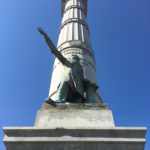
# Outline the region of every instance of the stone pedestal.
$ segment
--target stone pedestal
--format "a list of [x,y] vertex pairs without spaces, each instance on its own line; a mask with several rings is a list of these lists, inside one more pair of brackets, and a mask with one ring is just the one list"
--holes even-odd
[[125,127],[115,127],[113,117],[111,112],[105,105],[95,104],[89,104],[91,105],[83,104],[60,104],[55,106],[44,104],[37,114],[36,122],[34,127],[6,127],[3,129],[5,134],[4,141],[6,146],[6,150],[144,150],[145,138],[146,128],[138,127],[139,128],[133,127],[135,128]]
[[52,127],[59,128],[90,128],[109,127],[114,127],[114,121],[113,116],[111,110],[109,110],[105,104],[101,105],[102,104],[63,104],[59,103],[54,105],[44,104],[43,105],[39,111],[38,111],[35,123],[35,127],[39,127],[54,128]]
[[85,129],[77,128],[69,128],[65,129],[61,128],[41,128],[29,127],[27,128],[24,127],[20,128],[4,128],[5,136],[4,140],[6,147],[7,150],[144,150],[145,138],[145,133],[146,129],[144,128],[83,128]]

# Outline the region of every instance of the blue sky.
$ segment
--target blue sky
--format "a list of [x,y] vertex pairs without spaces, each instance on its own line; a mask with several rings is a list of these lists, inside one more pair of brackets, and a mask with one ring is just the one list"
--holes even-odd
[[[88,13],[88,19],[91,35],[92,44],[95,54],[97,70],[97,76],[99,83],[101,95],[105,103],[107,103],[113,112],[115,120],[117,126],[145,126],[150,128],[150,8],[150,0],[89,0]],[[33,126],[36,114],[41,105],[48,94],[52,68],[54,59],[45,43],[39,34],[36,30],[37,26],[42,26],[48,33],[56,44],[58,36],[61,18],[60,0],[31,0],[0,0],[0,127],[7,126]],[[145,150],[150,150],[150,133],[147,131],[147,142]],[[3,135],[1,128],[0,131],[0,141],[2,141]],[[2,142],[0,142],[1,150],[4,150],[4,146]]]

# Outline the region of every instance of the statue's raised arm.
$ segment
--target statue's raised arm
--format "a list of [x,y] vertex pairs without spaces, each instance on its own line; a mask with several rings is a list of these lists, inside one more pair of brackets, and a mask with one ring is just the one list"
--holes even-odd
[[67,65],[68,63],[68,61],[57,49],[50,38],[47,34],[42,28],[38,28],[38,30],[40,33],[44,38],[47,44],[51,50],[51,51],[60,61],[63,65]]

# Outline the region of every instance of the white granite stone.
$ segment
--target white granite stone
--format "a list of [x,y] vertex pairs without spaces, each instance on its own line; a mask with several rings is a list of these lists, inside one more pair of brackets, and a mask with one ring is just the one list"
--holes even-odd
[[116,127],[110,128],[77,128],[67,128],[69,129],[58,128],[52,127],[54,128],[46,128],[24,127],[15,127],[17,128],[10,127],[6,127],[3,129],[5,134],[4,141],[6,146],[6,150],[61,150],[85,150],[83,149],[90,150],[140,150],[144,150],[145,138],[146,128],[134,128],[124,127],[120,128]]
[[106,105],[94,104],[57,104],[57,106],[56,107],[48,104],[44,104],[40,110],[38,111],[35,124],[36,127],[47,127],[66,128],[70,127],[75,128],[85,128],[89,127],[93,128],[100,127],[114,127],[114,121],[111,110],[108,110],[108,108],[102,108],[107,106]]

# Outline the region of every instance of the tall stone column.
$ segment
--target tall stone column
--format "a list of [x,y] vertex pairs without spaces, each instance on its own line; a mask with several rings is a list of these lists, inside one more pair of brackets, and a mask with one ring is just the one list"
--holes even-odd
[[[3,130],[5,135],[4,138],[4,142],[7,150],[74,150],[144,150],[144,146],[146,141],[145,136],[147,129],[144,127],[116,127],[113,118],[112,111],[105,105],[98,103],[54,103],[44,103],[40,109],[38,110],[34,126],[32,127],[4,127]],[[77,55],[80,57],[82,66],[84,71],[84,77],[88,79],[92,83],[97,84],[96,77],[95,64],[94,55],[91,47],[90,40],[89,29],[86,21],[87,9],[87,0],[62,0],[62,15],[63,15],[59,38],[58,43],[58,49],[62,54],[66,58],[70,59],[72,55]],[[56,58],[54,64],[50,93],[50,94],[54,101],[56,91],[62,76],[61,77],[61,72],[64,68],[59,61]],[[101,102],[100,98],[97,92],[95,96],[97,99],[97,101]]]
[[[94,54],[91,45],[89,28],[86,20],[87,14],[87,0],[63,0],[62,3],[62,21],[61,25],[60,30],[57,47],[58,49],[62,54],[62,55],[68,59],[71,59],[72,54],[73,55],[78,55],[83,69],[84,74],[84,78],[88,80],[92,83],[94,83],[98,85],[97,83],[96,74],[96,70]],[[63,65],[60,63],[58,59],[55,59],[53,69],[52,77],[49,95],[53,100],[58,100],[55,97],[56,92],[58,88],[60,82],[63,76],[61,76],[61,72],[65,69]],[[102,102],[97,90],[95,94],[95,98],[98,102]]]

